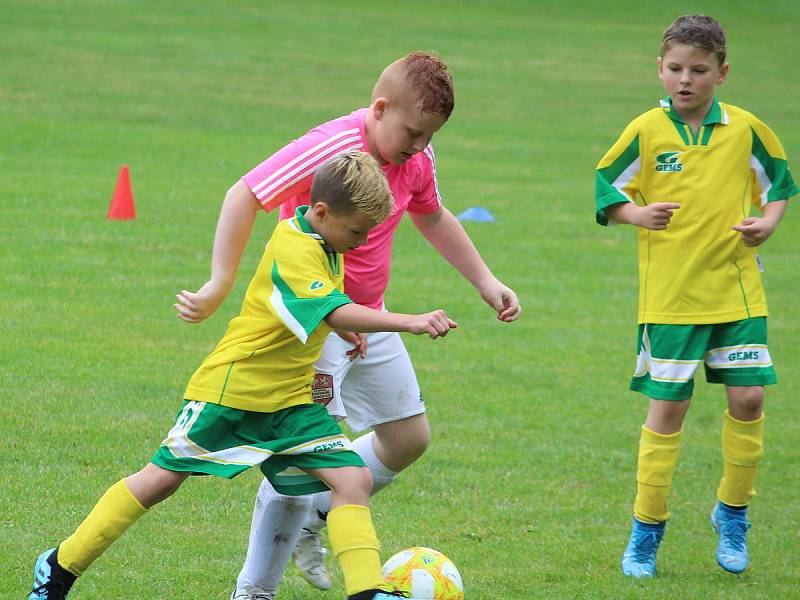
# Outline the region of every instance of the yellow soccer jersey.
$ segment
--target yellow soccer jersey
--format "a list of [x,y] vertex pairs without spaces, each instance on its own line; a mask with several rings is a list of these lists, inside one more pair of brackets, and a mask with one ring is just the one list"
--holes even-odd
[[596,219],[602,226],[609,223],[605,208],[629,200],[641,205],[657,202],[681,203],[666,230],[656,231],[639,228],[639,323],[714,324],[767,315],[767,305],[761,281],[756,248],[744,246],[739,233],[730,228],[749,215],[752,206],[761,207],[770,201],[783,200],[799,192],[789,172],[784,151],[778,139],[768,127],[749,112],[715,100],[701,127],[695,132],[682,120],[667,97],[660,106],[641,115],[629,124],[620,137],[599,163],[596,173]]
[[275,229],[247,291],[240,314],[231,321],[223,338],[191,377],[184,395],[185,399],[212,403],[238,409],[261,412],[273,412],[292,406],[311,402],[312,365],[319,357],[325,337],[331,330],[323,320],[331,311],[352,301],[342,292],[344,275],[342,256],[327,249],[322,238],[313,231],[304,216],[309,207],[298,207],[295,217],[279,222]]

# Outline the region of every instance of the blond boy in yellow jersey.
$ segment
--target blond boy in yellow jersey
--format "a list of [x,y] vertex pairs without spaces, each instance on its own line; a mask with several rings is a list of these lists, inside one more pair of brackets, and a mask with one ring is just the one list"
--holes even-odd
[[[753,495],[757,466],[763,452],[763,413],[764,385],[776,383],[767,343],[767,308],[756,249],[774,232],[786,208],[787,199],[798,191],[788,170],[785,153],[774,133],[751,113],[715,99],[715,89],[725,81],[728,71],[725,36],[718,22],[702,14],[681,16],[664,32],[657,69],[668,96],[657,107],[635,118],[597,166],[596,217],[599,224],[626,223],[639,227],[639,335],[637,368],[630,388],[649,396],[649,409],[640,440],[632,533],[621,562],[624,575],[649,578],[656,573],[656,555],[669,515],[666,501],[679,453],[682,424],[692,396],[694,371],[704,363],[707,381],[726,385],[728,405],[722,425],[723,472],[711,521],[719,536],[716,557],[722,569],[738,574],[748,566],[747,509]],[[750,216],[752,206],[761,212],[760,216]]]
[[370,473],[332,416],[321,405],[311,401],[312,368],[331,329],[362,332],[393,331],[442,336],[457,325],[440,310],[421,315],[405,315],[378,311],[355,304],[342,292],[344,272],[341,253],[365,243],[369,230],[389,216],[394,200],[378,163],[367,153],[351,151],[327,160],[315,177],[309,206],[299,208],[294,217],[278,223],[249,287],[240,314],[230,322],[226,335],[190,378],[176,422],[149,463],[142,470],[116,483],[106,492],[76,531],[56,548],[44,552],[37,561],[29,600],[64,599],[78,576],[152,506],[172,495],[191,474],[209,474],[231,478],[256,465],[282,494],[297,495],[331,489],[334,506],[328,517],[329,537],[344,574],[346,591],[350,600],[376,600],[396,597],[381,577],[378,544],[367,505],[372,483]]

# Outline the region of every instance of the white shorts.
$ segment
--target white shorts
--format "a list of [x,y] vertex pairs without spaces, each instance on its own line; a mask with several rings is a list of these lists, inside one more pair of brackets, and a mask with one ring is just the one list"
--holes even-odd
[[361,431],[379,424],[398,420],[425,412],[425,406],[410,358],[398,333],[369,333],[366,357],[351,361],[346,352],[354,347],[332,332],[326,340],[320,357],[314,366],[316,373],[312,389],[314,400],[325,405],[330,414],[338,420],[346,419],[348,426],[355,431]]

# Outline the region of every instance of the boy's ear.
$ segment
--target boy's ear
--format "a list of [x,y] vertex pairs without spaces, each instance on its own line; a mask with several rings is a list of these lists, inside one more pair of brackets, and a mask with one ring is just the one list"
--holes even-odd
[[658,55],[657,59],[658,75],[659,79],[663,80],[662,73],[662,57]]
[[389,100],[384,97],[380,97],[373,101],[372,106],[373,115],[376,120],[380,121],[384,116],[389,105]]
[[324,221],[330,212],[330,208],[328,204],[324,201],[317,201],[311,208],[314,214],[315,218],[321,221]]
[[717,80],[717,85],[722,85],[726,80],[729,68],[729,63],[725,63],[719,70],[719,76]]

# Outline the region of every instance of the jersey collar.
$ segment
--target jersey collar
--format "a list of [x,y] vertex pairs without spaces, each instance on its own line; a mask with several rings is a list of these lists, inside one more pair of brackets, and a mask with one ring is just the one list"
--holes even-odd
[[[299,226],[301,232],[308,235],[319,242],[322,246],[326,254],[335,256],[336,252],[331,248],[319,234],[315,232],[305,217],[305,215],[311,207],[308,205],[304,205],[296,208],[295,217],[289,222],[295,229]],[[296,220],[297,225],[294,224]]]
[[[719,103],[716,97],[713,98],[712,104],[701,125],[707,125],[720,124],[727,125],[729,121],[727,113]],[[660,106],[672,120],[682,124],[686,124],[686,122],[674,108],[670,96],[660,100]]]
[[301,232],[308,234],[318,240],[322,240],[321,236],[315,232],[305,217],[305,215],[310,208],[307,204],[296,208],[295,219],[299,227]]

